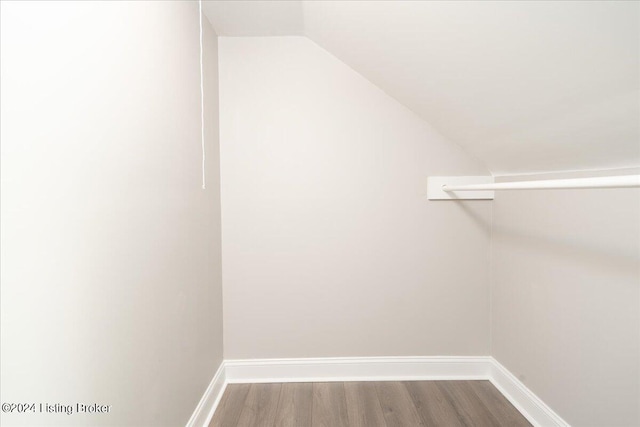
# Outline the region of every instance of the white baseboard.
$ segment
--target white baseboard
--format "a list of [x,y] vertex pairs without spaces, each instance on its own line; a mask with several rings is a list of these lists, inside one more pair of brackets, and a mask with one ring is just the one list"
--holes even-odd
[[225,364],[227,381],[231,383],[303,382],[411,380],[460,379],[487,379],[489,358],[485,357],[367,357],[365,358],[325,358],[246,360],[227,360]]
[[218,405],[226,387],[225,374],[225,362],[223,361],[214,376],[193,413],[186,426],[189,427],[207,427],[209,424]]
[[340,358],[272,359],[224,360],[186,427],[206,427],[210,421],[227,384],[236,383],[305,382],[356,381],[466,380],[488,380],[536,427],[569,427],[568,424],[496,360],[489,356],[469,357],[386,357]]
[[491,365],[489,378],[493,385],[535,426],[545,426],[569,427],[569,424],[565,421],[529,389],[509,371],[495,359],[491,358]]

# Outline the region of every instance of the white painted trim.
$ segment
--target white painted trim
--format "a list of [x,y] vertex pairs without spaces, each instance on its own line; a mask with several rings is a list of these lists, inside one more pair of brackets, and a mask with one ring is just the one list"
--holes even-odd
[[569,427],[569,424],[565,421],[529,389],[509,371],[495,359],[491,357],[490,380],[492,383],[534,426],[540,426]]
[[300,359],[231,360],[225,362],[227,382],[232,383],[302,382],[412,380],[488,379],[489,357],[368,357],[366,358],[324,358]]
[[226,387],[225,372],[225,363],[223,360],[218,369],[189,420],[186,425],[188,427],[207,427],[209,424],[218,405]]
[[426,357],[386,357],[338,358],[269,359],[229,360],[223,361],[188,423],[186,427],[207,427],[228,383],[308,382],[351,381],[396,381],[435,380],[489,380],[535,427],[570,427],[567,423],[503,366],[491,356],[465,356],[461,357],[441,356],[428,356]]

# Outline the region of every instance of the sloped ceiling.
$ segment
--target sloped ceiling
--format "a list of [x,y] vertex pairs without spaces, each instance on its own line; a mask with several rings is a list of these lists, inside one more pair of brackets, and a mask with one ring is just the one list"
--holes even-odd
[[570,170],[584,170],[640,166],[640,2],[561,1],[553,2],[498,1],[450,2],[426,1],[239,1],[235,2],[205,2],[205,11],[219,35],[238,36],[305,35],[345,62],[423,118],[449,139],[482,160],[494,175]]
[[279,36],[304,35],[303,16],[303,7],[301,1],[203,1],[203,11],[213,26],[218,36]]

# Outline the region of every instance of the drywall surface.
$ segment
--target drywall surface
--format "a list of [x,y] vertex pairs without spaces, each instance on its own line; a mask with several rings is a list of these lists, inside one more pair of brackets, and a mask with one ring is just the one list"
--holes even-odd
[[488,355],[488,257],[491,202],[453,203],[429,202],[426,198],[426,180],[429,175],[466,174],[487,174],[486,170],[456,146],[449,143],[415,115],[323,49],[304,37],[224,38],[219,39],[225,359],[341,356]]
[[251,1],[202,1],[203,11],[210,21],[217,34],[221,36],[278,36],[303,35],[303,18],[302,5],[301,1],[283,0],[253,0]]
[[[205,23],[207,190],[201,190],[199,35],[197,2],[1,2],[1,174],[1,393],[3,402],[35,403],[35,413],[2,413],[2,425],[178,426],[186,423],[222,360],[220,224],[216,37]],[[77,414],[76,403],[110,405],[109,413]],[[66,409],[56,405],[71,405],[72,414],[60,413]]]
[[448,138],[481,159],[491,172],[498,175],[553,171],[586,170],[640,166],[640,153],[637,149],[640,136],[640,2],[628,1],[313,1],[268,1],[205,2],[205,9],[222,36],[306,35],[415,112]]
[[639,2],[591,1],[304,1],[303,5],[305,34],[417,113],[446,136],[480,158],[495,175],[537,172],[640,166],[639,138],[640,90],[640,6]]
[[[549,190],[496,192],[494,206],[492,313],[492,355],[570,424],[577,426],[636,426],[640,424],[640,189],[607,189],[603,190]],[[522,179],[542,179],[582,177],[587,174],[529,176]],[[614,174],[638,174],[639,170],[625,170]]]

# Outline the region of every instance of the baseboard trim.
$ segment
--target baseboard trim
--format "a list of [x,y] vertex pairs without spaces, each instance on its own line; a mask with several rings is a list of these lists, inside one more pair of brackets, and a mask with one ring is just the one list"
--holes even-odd
[[487,379],[489,358],[483,357],[368,357],[366,358],[321,358],[299,359],[230,360],[225,361],[226,375],[228,383],[305,382],[410,380],[461,379]]
[[428,380],[489,380],[535,427],[569,427],[569,425],[502,365],[490,356],[460,357],[439,356],[437,357],[387,357],[339,358],[270,359],[230,360],[223,361],[188,423],[186,427],[207,427],[223,394],[227,384],[240,383],[303,382],[359,381],[405,381]]
[[495,359],[491,357],[491,365],[489,378],[493,385],[535,426],[569,427],[569,424],[565,421],[528,388],[508,370]]
[[227,384],[225,378],[225,363],[223,360],[218,369],[189,420],[186,426],[189,427],[206,427],[208,426],[219,403]]

